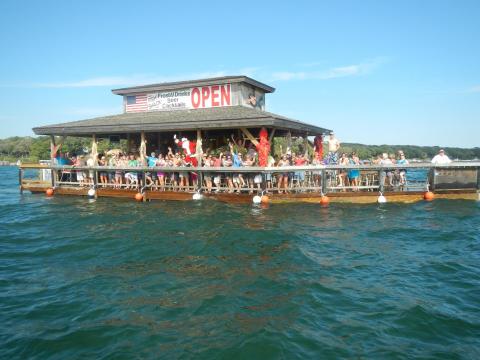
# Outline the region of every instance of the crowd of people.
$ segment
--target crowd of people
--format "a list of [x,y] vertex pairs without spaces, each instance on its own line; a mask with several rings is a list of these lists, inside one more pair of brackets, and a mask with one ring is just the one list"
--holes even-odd
[[[321,186],[321,171],[313,169],[309,171],[296,171],[290,168],[273,174],[243,171],[236,173],[233,169],[259,166],[259,155],[253,143],[246,146],[246,140],[235,140],[232,135],[232,140],[224,151],[212,151],[208,150],[204,153],[192,153],[175,138],[175,149],[170,146],[165,154],[155,151],[146,156],[118,151],[111,151],[99,154],[98,158],[90,155],[82,155],[72,156],[58,152],[55,158],[58,165],[72,165],[74,168],[62,170],[59,175],[59,181],[75,182],[82,186],[90,186],[95,183],[101,187],[111,187],[119,189],[137,189],[144,186],[160,191],[185,191],[197,189],[200,176],[194,171],[189,171],[188,167],[197,166],[205,168],[201,177],[204,189],[207,193],[223,191],[230,193],[253,192],[263,190],[281,193],[290,191],[294,185],[300,188],[317,187]],[[276,159],[269,153],[265,167],[289,167],[313,165],[338,165],[349,166],[370,163],[381,165],[405,165],[409,163],[403,151],[399,150],[396,154],[381,153],[376,159],[366,162],[361,160],[355,151],[350,154],[340,152],[341,144],[332,132],[325,143],[328,147],[328,153],[321,157],[315,149],[312,155],[307,150],[297,153],[288,148],[280,152]],[[360,169],[337,170],[329,173],[330,184],[339,188],[358,191],[361,184]],[[403,186],[406,182],[406,169],[398,168],[382,171],[379,181],[385,186]],[[444,164],[451,161],[442,150],[432,161],[433,163]],[[92,166],[108,167],[108,169],[98,171],[98,181],[93,170],[77,169],[74,167],[94,167]],[[208,168],[221,168],[233,168],[229,172],[208,171]],[[149,171],[135,171],[139,167],[156,168]]]

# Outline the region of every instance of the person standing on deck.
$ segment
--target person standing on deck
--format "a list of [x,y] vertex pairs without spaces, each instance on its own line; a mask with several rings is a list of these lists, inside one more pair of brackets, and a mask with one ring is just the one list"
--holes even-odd
[[329,151],[327,157],[327,164],[337,164],[338,162],[338,152],[340,148],[341,143],[340,142],[335,136],[333,132],[331,132],[328,139],[327,138],[328,147]]
[[432,158],[431,163],[434,164],[448,164],[452,162],[452,161],[445,153],[443,149],[440,149],[439,153]]

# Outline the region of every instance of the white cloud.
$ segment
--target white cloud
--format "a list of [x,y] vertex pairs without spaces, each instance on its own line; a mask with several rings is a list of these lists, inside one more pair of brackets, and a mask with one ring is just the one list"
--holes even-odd
[[480,92],[480,85],[476,85],[478,86],[474,86],[470,88],[469,88],[467,92],[473,93],[477,93]]
[[388,60],[385,58],[377,58],[375,59],[364,63],[335,67],[321,71],[313,71],[307,72],[303,71],[299,72],[291,72],[287,71],[283,72],[276,72],[272,74],[271,79],[273,81],[302,80],[324,80],[368,74],[377,67]]
[[[244,75],[252,77],[258,77],[267,81],[310,80],[308,79],[325,80],[366,74],[387,60],[384,58],[378,58],[364,63],[335,67],[321,71],[288,71],[270,72],[259,67],[247,67],[234,70],[226,70],[175,75],[176,76],[167,76],[155,74],[135,74],[120,76],[107,76],[93,77],[81,80],[24,84],[0,84],[0,87],[43,88],[80,88],[103,87],[115,88],[157,83],[196,79],[215,77],[220,77],[230,75]],[[320,64],[319,62],[306,63],[306,67],[313,67]]]
[[113,87],[130,86],[164,82],[177,81],[200,78],[227,76],[225,71],[218,71],[216,72],[206,72],[193,74],[174,76],[162,76],[150,74],[135,74],[127,76],[97,77],[71,82],[63,82],[41,83],[33,84],[32,87],[47,88],[71,88],[94,87]]

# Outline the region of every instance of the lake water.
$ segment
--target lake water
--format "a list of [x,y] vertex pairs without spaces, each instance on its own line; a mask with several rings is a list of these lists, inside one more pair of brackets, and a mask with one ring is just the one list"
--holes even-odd
[[274,205],[264,209],[248,205],[231,205],[213,201],[137,203],[131,200],[101,199],[91,202],[85,198],[19,194],[16,168],[0,167],[0,359],[130,359],[134,358],[267,359],[480,359],[480,203],[472,201],[435,201],[412,204],[358,205],[338,205],[322,208],[314,204]]

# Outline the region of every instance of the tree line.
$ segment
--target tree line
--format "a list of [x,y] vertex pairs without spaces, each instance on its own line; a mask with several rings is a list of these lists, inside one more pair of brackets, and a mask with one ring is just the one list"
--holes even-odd
[[[12,137],[4,139],[0,139],[0,160],[14,162],[19,159],[25,162],[36,162],[41,159],[50,159],[50,139],[48,136],[30,137],[26,137]],[[355,151],[361,159],[372,159],[381,153],[396,154],[398,150],[403,150],[407,158],[412,159],[419,159],[423,160],[430,159],[437,154],[441,147],[437,146],[391,145],[369,145],[353,143],[342,143],[340,151],[349,154]],[[91,146],[91,138],[67,137],[62,146],[62,151],[74,154],[87,153]],[[443,147],[447,154],[452,159],[467,160],[480,159],[480,147],[470,148]],[[110,143],[107,139],[99,140],[98,149],[100,153],[115,147],[125,148],[127,144],[123,141],[119,144]],[[275,138],[272,147],[275,154],[279,154],[286,149],[286,140],[282,138]],[[302,139],[297,139],[292,142],[292,150],[296,152],[304,152],[304,144]],[[308,150],[311,154],[311,145]]]

